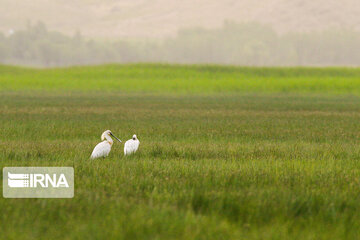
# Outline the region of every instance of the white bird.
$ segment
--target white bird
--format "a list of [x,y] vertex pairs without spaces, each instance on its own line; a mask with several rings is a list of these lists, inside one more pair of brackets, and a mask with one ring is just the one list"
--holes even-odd
[[101,134],[101,140],[103,141],[96,145],[92,153],[90,158],[93,159],[101,157],[107,157],[109,154],[111,150],[111,147],[113,143],[113,141],[111,137],[112,136],[118,140],[120,142],[122,141],[115,136],[114,136],[110,130],[107,130]]
[[132,139],[129,140],[125,142],[124,149],[124,155],[128,155],[136,152],[138,149],[140,143],[139,140],[138,140],[136,135],[134,134]]

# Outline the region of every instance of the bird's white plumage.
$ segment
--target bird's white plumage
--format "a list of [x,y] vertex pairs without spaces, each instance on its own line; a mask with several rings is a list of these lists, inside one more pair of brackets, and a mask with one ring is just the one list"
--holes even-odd
[[91,159],[93,159],[101,157],[107,157],[109,154],[111,150],[111,145],[108,141],[104,140],[106,141],[101,142],[95,146],[95,147],[91,155]]
[[90,158],[93,159],[101,157],[107,157],[109,154],[111,150],[111,147],[113,143],[113,141],[110,135],[114,136],[120,143],[122,141],[120,140],[113,135],[110,130],[106,130],[101,136],[101,140],[103,140],[103,141],[96,145],[92,153]]
[[134,153],[137,151],[140,143],[136,136],[137,135],[133,135],[133,138],[125,142],[124,149],[124,154],[127,155]]

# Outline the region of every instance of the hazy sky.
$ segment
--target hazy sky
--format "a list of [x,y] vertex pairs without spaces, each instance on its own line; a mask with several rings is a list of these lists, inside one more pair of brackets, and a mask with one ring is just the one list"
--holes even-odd
[[0,0],[0,31],[7,33],[10,29],[23,29],[29,21],[33,23],[43,21],[50,30],[56,30],[71,35],[78,30],[85,36],[99,38],[121,38],[125,37],[134,38],[148,37],[153,38],[175,35],[179,28],[198,26],[210,28],[218,27],[226,20],[232,20],[238,22],[245,22],[254,21],[271,25],[278,32],[319,30],[326,28],[336,27],[360,29],[360,0],[354,0],[221,0],[49,0]]

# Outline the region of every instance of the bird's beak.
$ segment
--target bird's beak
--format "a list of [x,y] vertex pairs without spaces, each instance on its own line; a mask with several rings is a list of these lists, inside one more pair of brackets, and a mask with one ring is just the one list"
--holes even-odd
[[111,135],[120,142],[123,142],[111,133],[109,134]]

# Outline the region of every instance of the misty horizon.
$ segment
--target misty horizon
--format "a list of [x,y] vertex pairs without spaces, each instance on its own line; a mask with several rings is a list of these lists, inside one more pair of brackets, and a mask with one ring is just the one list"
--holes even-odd
[[58,1],[32,0],[0,0],[0,63],[8,64],[45,67],[113,63],[155,62],[162,63],[213,64],[256,66],[360,66],[360,2],[356,0],[347,0],[340,2],[333,0],[321,0],[317,1],[301,0],[288,1],[284,0],[263,0],[255,2],[248,0],[235,1],[227,0],[220,2],[213,0],[184,1],[164,0],[147,1],[143,0],[108,0],[104,1],[92,0]]
[[50,30],[57,31],[69,36],[79,31],[87,38],[114,40],[127,38],[128,39],[161,38],[174,37],[179,29],[199,27],[199,28],[214,29],[221,27],[224,21],[242,23],[255,22],[269,26],[278,34],[284,34],[292,32],[308,32],[321,31],[332,28],[360,30],[360,2],[356,0],[320,0],[316,1],[304,0],[262,0],[258,1],[244,0],[225,0],[221,1],[213,0],[185,0],[181,1],[171,0],[83,0],[64,1],[26,0],[0,0],[0,32],[6,33],[10,30],[24,30],[28,24],[45,23]]

